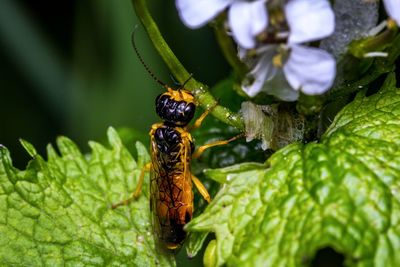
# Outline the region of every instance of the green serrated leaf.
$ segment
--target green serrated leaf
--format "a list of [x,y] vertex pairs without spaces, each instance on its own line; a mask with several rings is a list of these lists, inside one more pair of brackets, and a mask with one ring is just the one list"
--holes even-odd
[[20,139],[20,142],[24,148],[28,153],[31,157],[33,157],[37,155],[37,152],[33,145],[31,144],[27,141],[23,139]]
[[144,163],[150,161],[146,150],[142,144],[137,143],[138,161],[134,160],[122,143],[114,129],[109,128],[108,137],[111,148],[107,148],[97,143],[91,142],[92,153],[85,157],[73,142],[64,136],[57,139],[57,147],[61,155],[58,155],[52,146],[48,146],[48,162],[36,154],[34,148],[28,142],[23,142],[24,146],[34,158],[24,172],[13,167],[8,150],[4,147],[0,147],[0,266],[171,266],[175,265],[172,255],[161,255],[155,248],[150,222],[148,199],[148,179],[145,179],[142,196],[136,201],[127,206],[112,210],[111,205],[129,196],[136,185],[140,170]]
[[206,232],[193,232],[189,237],[186,247],[187,256],[190,258],[194,258],[202,248],[205,241],[208,235],[208,233]]
[[[392,73],[379,93],[368,97],[360,95],[340,112],[332,125],[319,143],[301,144],[292,144],[274,154],[263,167],[245,164],[207,172],[212,178],[225,183],[213,201],[202,214],[187,225],[188,231],[215,232],[217,238],[216,249],[212,252],[216,265],[241,266],[309,266],[316,252],[323,247],[330,247],[344,255],[346,266],[400,266],[400,162],[400,90],[395,87],[394,75]],[[214,262],[207,253],[207,262]]]

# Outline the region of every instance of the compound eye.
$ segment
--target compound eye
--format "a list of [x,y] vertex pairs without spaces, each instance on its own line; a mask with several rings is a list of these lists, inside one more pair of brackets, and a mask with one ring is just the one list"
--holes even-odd
[[177,108],[176,109],[178,113],[184,113],[186,108],[186,103],[184,101],[180,101],[178,104]]
[[157,106],[161,96],[163,95],[161,94],[157,96],[155,100],[155,102],[156,106]]
[[188,124],[191,121],[194,116],[196,107],[193,103],[190,103],[186,105],[184,113],[185,115],[185,120]]
[[159,95],[158,95],[155,102],[156,106],[156,111],[157,113],[161,112],[161,111],[166,105],[169,99],[165,94],[161,94]]
[[175,117],[173,122],[177,125],[183,126],[188,124],[190,122],[194,115],[195,107],[193,103],[188,103],[184,101],[179,101],[181,102],[178,102],[176,107],[175,110]]
[[156,112],[160,118],[165,119],[168,117],[170,106],[171,102],[169,96],[164,93],[165,94],[160,94],[156,99]]

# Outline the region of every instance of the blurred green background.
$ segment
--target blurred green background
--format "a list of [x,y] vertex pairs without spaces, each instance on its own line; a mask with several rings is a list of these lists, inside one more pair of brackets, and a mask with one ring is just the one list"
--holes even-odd
[[[141,65],[135,55],[130,40],[132,31],[135,25],[139,24],[136,34],[137,45],[145,61],[160,79],[173,86],[174,82],[165,66],[149,41],[143,27],[139,23],[129,0],[121,1],[95,0],[80,1],[66,0],[55,1],[43,0],[0,0],[0,76],[1,104],[0,143],[9,148],[16,166],[23,168],[29,158],[20,145],[18,139],[23,138],[33,143],[40,153],[44,156],[46,143],[54,142],[58,135],[64,135],[73,139],[84,152],[88,151],[87,140],[104,141],[107,127],[138,129],[139,135],[146,136],[151,124],[158,120],[154,111],[154,97],[164,90],[154,82]],[[199,80],[211,86],[221,79],[229,75],[229,69],[216,44],[212,30],[208,27],[193,31],[185,27],[178,18],[174,1],[151,1],[150,6],[154,17],[167,41],[189,71]]]

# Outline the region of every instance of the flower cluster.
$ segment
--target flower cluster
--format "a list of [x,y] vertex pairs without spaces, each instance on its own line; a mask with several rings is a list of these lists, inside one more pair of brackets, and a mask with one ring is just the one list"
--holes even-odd
[[[242,85],[243,90],[250,96],[254,96],[262,91],[288,101],[297,100],[299,89],[308,94],[321,94],[331,87],[335,76],[336,66],[334,58],[324,50],[304,45],[306,43],[320,39],[330,35],[334,29],[334,15],[328,0],[290,0],[284,3],[279,2],[274,7],[268,6],[266,0],[247,1],[241,0],[177,0],[176,2],[179,13],[184,23],[189,27],[195,28],[202,26],[221,12],[227,8],[228,25],[234,39],[239,47],[239,57],[248,64],[251,69]],[[275,9],[273,13],[269,16],[269,9]],[[249,57],[249,53],[254,55]]]
[[[310,42],[318,41],[332,34],[335,27],[335,16],[329,1],[324,0],[186,0],[176,0],[176,5],[182,20],[188,27],[193,28],[201,27],[222,12],[227,11],[227,26],[238,46],[239,58],[248,65],[250,70],[242,84],[243,89],[251,98],[262,91],[286,101],[293,101],[297,99],[300,91],[310,95],[321,94],[327,91],[333,84],[336,73],[336,61],[329,53],[315,46],[311,46]],[[383,0],[386,9],[390,17],[400,25],[400,0]]]
[[266,43],[256,48],[259,59],[254,63],[250,65],[252,69],[243,84],[243,90],[250,96],[254,96],[262,91],[275,96],[283,100],[290,101],[296,100],[299,94],[299,90],[311,95],[324,93],[332,86],[336,72],[336,63],[334,58],[327,52],[321,49],[304,45],[309,42],[315,41],[328,36],[334,32],[334,15],[328,0],[292,0],[287,2],[283,9],[286,20],[287,30],[277,28],[276,32],[272,32],[272,37],[268,37]]
[[268,16],[265,4],[266,0],[247,1],[239,0],[176,0],[176,5],[181,18],[185,25],[191,28],[197,28],[202,26],[214,18],[228,7],[228,22],[234,38],[240,46],[247,49],[252,48],[256,45],[255,37],[263,31],[267,27],[268,21]]

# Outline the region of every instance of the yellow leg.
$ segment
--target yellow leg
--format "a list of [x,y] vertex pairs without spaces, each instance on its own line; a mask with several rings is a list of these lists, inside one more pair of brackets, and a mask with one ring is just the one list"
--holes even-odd
[[207,149],[211,147],[223,145],[227,144],[235,140],[244,136],[244,134],[242,133],[240,134],[235,136],[227,140],[222,140],[213,142],[199,147],[195,153],[194,153],[192,157],[195,158],[196,158],[200,157],[203,152]]
[[150,171],[152,167],[152,163],[148,163],[144,165],[141,171],[139,179],[137,186],[135,190],[130,196],[129,198],[121,201],[117,203],[112,205],[112,209],[114,209],[120,206],[127,205],[131,202],[139,197],[140,195],[144,179],[145,172]]
[[211,199],[211,198],[207,190],[202,183],[196,176],[192,175],[191,177],[193,182],[200,193],[207,202],[210,203]]
[[216,107],[218,103],[216,101],[215,104],[203,112],[201,115],[194,123],[190,128],[189,131],[191,131],[200,127],[203,121],[210,112]]

